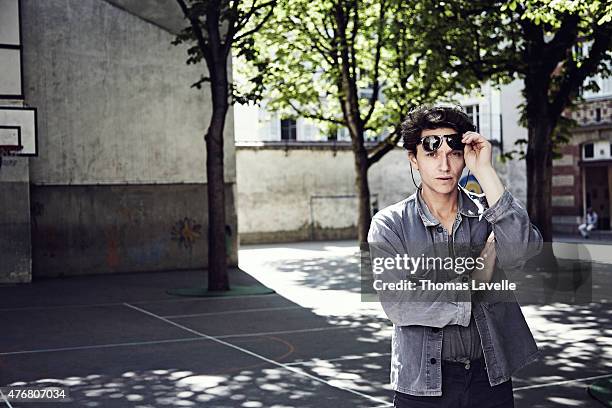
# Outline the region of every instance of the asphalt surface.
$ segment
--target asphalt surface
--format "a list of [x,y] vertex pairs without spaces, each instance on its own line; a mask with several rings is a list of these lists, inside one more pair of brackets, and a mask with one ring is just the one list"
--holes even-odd
[[[0,384],[2,388],[64,386],[70,394],[65,402],[3,402],[0,396],[0,407],[278,407],[390,407],[393,394],[388,382],[391,324],[375,302],[361,302],[358,247],[350,240],[241,247],[239,268],[229,273],[232,284],[264,284],[278,293],[266,295],[212,298],[189,298],[167,295],[167,289],[200,285],[206,278],[205,271],[187,271],[89,276],[35,281],[31,284],[0,286]],[[587,394],[586,386],[597,378],[612,377],[612,307],[600,294],[609,294],[612,265],[592,264],[593,299],[590,303],[523,304],[523,313],[545,357],[521,370],[513,378],[516,407],[601,407]]]

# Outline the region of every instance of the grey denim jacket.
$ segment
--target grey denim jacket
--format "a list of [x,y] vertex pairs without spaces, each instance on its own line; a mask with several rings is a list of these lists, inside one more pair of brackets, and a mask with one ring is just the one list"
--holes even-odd
[[[444,327],[451,324],[468,325],[472,312],[480,335],[490,385],[494,386],[507,381],[515,371],[540,357],[540,353],[515,296],[509,301],[483,301],[468,291],[470,298],[442,299],[425,302],[403,302],[399,299],[379,298],[384,311],[393,324],[390,382],[394,390],[417,396],[442,396],[441,371],[441,352]],[[492,229],[496,239],[497,261],[500,268],[511,270],[520,269],[528,259],[538,254],[542,247],[542,236],[535,226],[531,225],[526,208],[506,189],[497,202],[489,208],[484,195],[471,193],[459,186],[458,213],[450,235],[431,214],[417,193],[376,213],[372,220],[368,236],[371,258],[375,256],[371,244],[376,244],[377,257],[382,252],[391,257],[401,253],[416,257],[428,246],[446,243],[451,251],[454,247],[460,252],[460,244],[479,253]],[[397,296],[410,296],[405,292],[400,292]],[[467,277],[458,276],[465,282]],[[504,247],[512,249],[504,252]]]

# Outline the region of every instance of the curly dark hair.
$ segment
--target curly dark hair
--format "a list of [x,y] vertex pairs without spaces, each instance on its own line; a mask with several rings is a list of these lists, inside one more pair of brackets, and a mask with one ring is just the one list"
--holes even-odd
[[422,105],[410,111],[401,125],[401,135],[404,148],[416,155],[417,147],[420,141],[421,134],[424,129],[435,129],[443,127],[449,127],[462,134],[468,131],[475,131],[476,128],[468,115],[464,112],[460,106],[451,107]]

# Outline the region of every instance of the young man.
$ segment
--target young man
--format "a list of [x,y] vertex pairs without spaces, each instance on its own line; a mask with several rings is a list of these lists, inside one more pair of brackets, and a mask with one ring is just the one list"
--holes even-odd
[[[531,224],[526,210],[504,187],[492,165],[492,146],[483,136],[477,133],[468,116],[457,108],[424,106],[411,111],[402,125],[402,138],[412,167],[419,171],[422,182],[416,193],[404,200],[381,210],[373,217],[368,236],[371,257],[421,256],[432,248],[437,255],[473,254],[486,260],[484,269],[459,275],[458,267],[450,273],[449,281],[471,283],[470,278],[485,282],[491,279],[493,268],[516,270],[541,250],[542,236]],[[504,408],[514,407],[511,374],[538,357],[540,353],[513,294],[504,301],[499,297],[480,297],[480,293],[462,291],[431,295],[419,290],[385,291],[377,289],[383,309],[393,324],[391,368],[390,380],[395,392],[394,407]],[[476,195],[461,188],[458,183],[465,165],[478,180],[484,193]],[[385,270],[387,281],[398,281],[406,277],[405,271]],[[439,274],[439,270],[421,268],[413,277],[424,279]]]
[[585,222],[578,227],[579,231],[583,238],[589,238],[589,232],[597,228],[598,217],[597,213],[593,211],[591,207],[588,207],[585,218]]

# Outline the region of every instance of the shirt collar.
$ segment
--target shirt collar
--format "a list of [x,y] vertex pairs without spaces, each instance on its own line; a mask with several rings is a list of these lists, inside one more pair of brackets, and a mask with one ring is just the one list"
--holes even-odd
[[[477,217],[484,212],[485,208],[479,200],[485,195],[483,194],[477,194],[466,190],[462,187],[458,185],[458,212],[462,215],[468,217]],[[417,211],[422,221],[426,227],[439,225],[440,223],[430,211],[421,195],[421,191],[420,188],[417,192]]]

